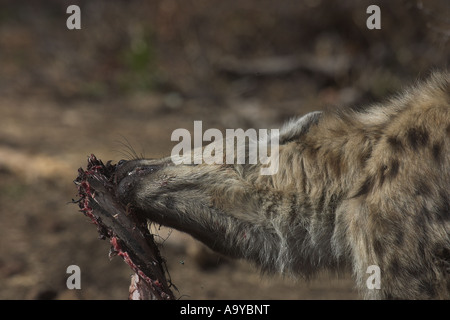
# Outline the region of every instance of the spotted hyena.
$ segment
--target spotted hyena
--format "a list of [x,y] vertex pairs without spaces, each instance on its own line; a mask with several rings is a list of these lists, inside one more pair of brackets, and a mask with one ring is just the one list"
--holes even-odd
[[[187,232],[214,250],[231,257],[244,258],[254,262],[267,272],[275,271],[309,277],[321,270],[337,270],[350,267],[358,285],[366,298],[398,298],[403,299],[450,298],[450,72],[439,72],[385,102],[362,109],[340,109],[311,113],[288,123],[279,132],[278,171],[271,175],[260,175],[260,164],[187,164],[174,165],[170,157],[157,160],[138,159],[119,162],[117,174],[118,192],[123,202],[129,204],[152,221]],[[368,269],[371,265],[379,267],[380,275],[379,289],[367,286]]]

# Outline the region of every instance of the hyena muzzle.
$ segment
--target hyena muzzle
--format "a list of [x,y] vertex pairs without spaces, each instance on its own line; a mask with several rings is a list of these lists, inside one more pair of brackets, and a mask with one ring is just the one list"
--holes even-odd
[[[123,203],[132,205],[136,211],[154,222],[187,232],[214,250],[228,256],[247,259],[256,263],[265,271],[275,271],[309,277],[324,269],[335,270],[351,268],[358,285],[366,298],[385,299],[450,299],[450,72],[437,72],[424,81],[383,103],[356,110],[338,109],[312,113],[285,125],[279,132],[278,171],[271,175],[260,175],[260,164],[174,164],[170,157],[157,160],[138,159],[119,162],[116,176],[119,196]],[[380,271],[380,288],[368,288],[366,282],[368,266],[378,266]]]

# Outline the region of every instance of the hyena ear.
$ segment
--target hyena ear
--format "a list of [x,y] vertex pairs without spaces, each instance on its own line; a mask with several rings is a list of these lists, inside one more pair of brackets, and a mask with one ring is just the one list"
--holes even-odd
[[299,118],[291,120],[284,125],[281,129],[279,139],[279,144],[285,144],[298,138],[308,132],[311,126],[317,124],[322,114],[322,111],[315,111],[307,114]]

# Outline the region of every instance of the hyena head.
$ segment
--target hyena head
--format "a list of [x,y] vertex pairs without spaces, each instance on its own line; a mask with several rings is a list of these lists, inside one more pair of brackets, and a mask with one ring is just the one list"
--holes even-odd
[[[360,289],[370,298],[450,298],[450,73],[443,72],[432,75],[428,80],[381,104],[370,106],[363,110],[315,112],[286,124],[279,132],[278,171],[272,175],[260,175],[261,164],[200,163],[175,165],[170,157],[150,160],[142,159],[119,162],[116,176],[117,192],[122,202],[131,206],[151,221],[189,233],[213,249],[229,256],[248,259],[260,265],[263,270],[303,275],[307,277],[323,269],[337,270],[341,267],[351,266]],[[367,272],[374,265],[381,271],[381,286],[373,289],[366,285]]]

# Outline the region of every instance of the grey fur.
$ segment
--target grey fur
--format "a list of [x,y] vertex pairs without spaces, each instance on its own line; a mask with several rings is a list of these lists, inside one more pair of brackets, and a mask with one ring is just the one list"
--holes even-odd
[[[358,286],[365,298],[374,299],[398,298],[403,299],[450,299],[450,81],[449,72],[434,73],[428,80],[409,89],[384,103],[371,106],[362,111],[343,110],[309,114],[286,125],[280,132],[279,169],[275,175],[261,176],[258,165],[172,165],[170,158],[155,160],[134,160],[121,165],[118,171],[119,193],[123,202],[131,204],[150,220],[187,232],[213,249],[229,256],[251,260],[266,270],[309,277],[321,270],[340,270],[349,267],[353,272]],[[381,289],[368,289],[366,285],[366,269],[372,265],[380,266],[381,273]]]

